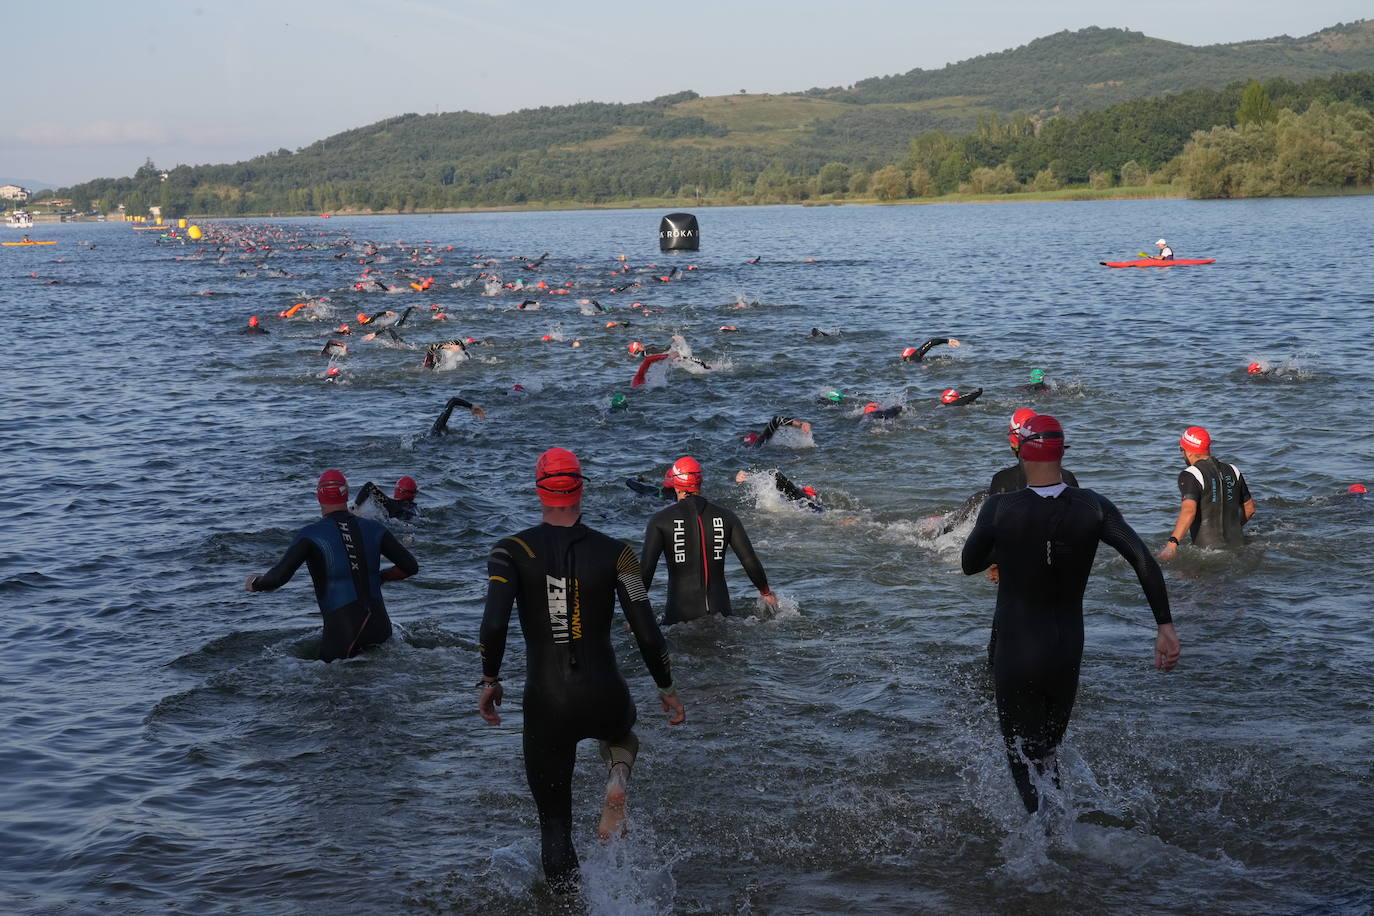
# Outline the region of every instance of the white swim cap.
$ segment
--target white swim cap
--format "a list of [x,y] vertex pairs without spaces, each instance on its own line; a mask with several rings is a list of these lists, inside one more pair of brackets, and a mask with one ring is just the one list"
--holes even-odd
[[1156,242],[1157,247],[1158,246],[1166,246],[1167,242],[1163,239],[1161,239]]

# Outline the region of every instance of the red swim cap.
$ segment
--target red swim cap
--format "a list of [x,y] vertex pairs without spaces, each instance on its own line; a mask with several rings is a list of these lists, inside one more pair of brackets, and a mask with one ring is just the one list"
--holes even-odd
[[917,352],[917,348],[913,347],[907,347],[902,352],[901,356],[903,360],[908,360]]
[[251,316],[248,323],[250,327],[257,327],[259,324],[259,320],[257,316]]
[[630,355],[636,355],[645,349],[641,342],[636,341],[630,343],[628,346],[628,351]]
[[880,410],[880,405],[873,402],[868,402],[864,408],[864,413],[867,414]]
[[1062,426],[1056,418],[1048,415],[1037,415],[1028,419],[1025,424],[1019,427],[1017,433],[1019,440],[1019,455],[1022,460],[1033,462],[1052,462],[1061,460],[1066,448]]
[[580,501],[585,478],[582,474],[580,461],[574,453],[566,449],[556,447],[548,450],[539,457],[536,466],[536,487],[541,501],[545,506],[560,507],[576,505]]
[[702,472],[699,463],[693,458],[689,456],[683,456],[674,463],[665,474],[664,483],[665,487],[680,491],[692,493],[700,493],[702,480]]
[[1033,409],[1024,407],[1015,411],[1011,417],[1009,423],[1009,442],[1013,450],[1017,449],[1019,445],[1019,438],[1017,432],[1018,428],[1025,424],[1030,418],[1037,415]]
[[345,477],[341,471],[335,469],[325,470],[318,480],[316,492],[317,498],[321,505],[346,504],[349,496],[348,486]]
[[396,483],[393,494],[393,498],[398,499],[413,499],[419,489],[416,482],[411,476],[403,476]]
[[337,367],[331,367],[326,371],[325,376],[327,378],[332,378],[336,377],[341,374],[341,370]]
[[814,499],[818,496],[816,490],[810,486],[802,486],[802,492],[809,498]]
[[1366,485],[1357,483],[1351,485],[1348,490],[1348,493],[1353,494],[1358,494],[1362,495],[1367,493]]
[[752,432],[745,435],[742,440],[745,445],[749,446],[753,446],[757,444],[760,438],[758,434]]
[[941,403],[948,404],[952,403],[958,399],[960,395],[956,389],[950,388],[941,393]]
[[1210,453],[1210,435],[1203,427],[1194,426],[1188,428],[1180,438],[1180,446],[1184,452],[1190,454],[1205,455]]
[[1262,374],[1264,371],[1264,367],[1260,362],[1256,361],[1251,363],[1247,368],[1247,372],[1250,374]]

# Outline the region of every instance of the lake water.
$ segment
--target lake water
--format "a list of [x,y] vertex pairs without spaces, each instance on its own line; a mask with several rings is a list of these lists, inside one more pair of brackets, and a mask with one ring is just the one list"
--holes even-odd
[[[624,210],[215,223],[213,230],[271,244],[205,249],[121,225],[69,224],[32,230],[58,246],[0,249],[7,488],[0,500],[0,585],[10,626],[0,673],[0,912],[586,912],[1369,912],[1374,905],[1374,649],[1369,585],[1373,504],[1341,495],[1369,477],[1373,198],[1239,202],[1168,201],[701,210],[702,251],[660,256],[656,212]],[[706,494],[739,512],[784,604],[779,614],[758,614],[742,571],[730,566],[740,617],[673,626],[668,636],[689,724],[670,730],[629,637],[616,636],[645,743],[631,788],[632,834],[605,848],[593,839],[604,775],[591,742],[580,749],[575,798],[585,891],[581,904],[558,904],[540,888],[536,820],[520,761],[522,641],[511,638],[504,724],[488,728],[473,711],[486,552],[496,539],[538,521],[532,463],[553,444],[576,449],[588,475],[586,522],[636,544],[657,504],[622,483],[692,453],[706,466]],[[1007,465],[1006,418],[1026,403],[1064,421],[1079,482],[1112,498],[1151,546],[1160,546],[1177,512],[1178,435],[1189,424],[1208,427],[1218,455],[1241,466],[1259,505],[1246,548],[1226,555],[1187,551],[1165,570],[1184,656],[1170,675],[1150,667],[1154,625],[1129,566],[1105,548],[1089,588],[1082,687],[1062,755],[1066,818],[1048,832],[1025,818],[1005,764],[984,657],[995,587],[957,568],[966,523],[941,536],[931,524]],[[421,575],[386,589],[400,638],[360,660],[326,665],[311,659],[320,622],[306,572],[271,596],[242,591],[317,513],[312,484],[325,467],[343,468],[352,484],[417,477],[423,517],[394,527],[420,560]],[[395,344],[351,338],[335,382],[319,349],[342,320],[408,304],[426,307]],[[712,369],[680,364],[632,391],[629,341],[663,345],[675,333]],[[771,466],[821,491],[830,511],[806,513],[732,475]],[[1212,266],[1116,271],[1097,265],[1148,249],[1163,234],[1181,257],[1216,256]],[[813,422],[813,441],[785,435],[759,454],[738,441],[777,412]],[[388,285],[434,275],[427,293],[356,292],[365,240],[381,247],[376,267]],[[448,372],[422,368],[423,345],[459,335],[487,340]],[[459,410],[445,439],[423,436],[446,399],[457,393],[486,408],[485,421]],[[922,364],[902,364],[899,352],[934,335],[961,339]],[[481,271],[573,292],[485,291]],[[940,391],[984,387],[983,398],[964,410],[938,406]],[[864,402],[907,405],[893,422],[861,423]],[[1035,366],[1055,382],[1049,394],[1018,392]],[[292,304],[322,295],[328,302],[279,319]],[[578,298],[595,298],[613,313],[583,315]],[[549,254],[537,273],[510,258]],[[270,336],[239,333],[258,314]],[[694,264],[669,284],[651,278]],[[1279,371],[1250,377],[1256,359]]]

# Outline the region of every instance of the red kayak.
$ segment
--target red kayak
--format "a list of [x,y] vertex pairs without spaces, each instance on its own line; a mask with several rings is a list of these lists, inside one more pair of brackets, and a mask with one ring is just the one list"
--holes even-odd
[[1202,265],[1214,263],[1216,258],[1196,259],[1177,259],[1167,260],[1142,258],[1128,261],[1109,262],[1105,261],[1098,262],[1102,265],[1114,268],[1133,267],[1160,267],[1183,266]]

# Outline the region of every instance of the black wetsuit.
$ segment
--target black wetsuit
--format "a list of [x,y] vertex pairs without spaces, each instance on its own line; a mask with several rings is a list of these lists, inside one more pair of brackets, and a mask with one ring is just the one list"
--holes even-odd
[[769,422],[759,434],[757,440],[753,443],[753,447],[763,447],[773,436],[778,430],[785,426],[792,426],[795,418],[779,415],[771,418]]
[[973,391],[962,395],[949,402],[942,402],[942,406],[965,406],[973,403],[983,392],[983,388],[978,388]]
[[[995,473],[988,489],[988,494],[1010,493],[1025,488],[1027,484],[1024,467],[1019,460],[1015,465],[1001,470]],[[1072,487],[1079,487],[1078,481],[1071,471],[1061,468],[1062,481]]]
[[1178,475],[1178,488],[1183,499],[1197,501],[1197,512],[1190,528],[1193,543],[1199,547],[1210,548],[1237,546],[1244,544],[1242,528],[1245,523],[1244,505],[1252,498],[1248,486],[1239,470],[1233,465],[1222,463],[1210,456],[1196,462]]
[[269,334],[270,333],[267,329],[257,325],[249,325],[244,328],[241,333],[252,336],[255,335]]
[[636,477],[626,478],[625,482],[628,487],[638,494],[655,496],[662,499],[671,500],[676,499],[676,490],[644,479],[643,475]]
[[449,399],[444,409],[434,422],[428,434],[431,438],[448,433],[447,425],[454,409],[459,406],[470,410],[475,406],[463,398],[455,396]]
[[[386,641],[393,631],[381,593],[381,580],[405,578],[418,572],[418,563],[406,548],[381,523],[338,510],[301,529],[283,557],[272,569],[253,580],[253,592],[273,591],[288,582],[303,562],[308,565],[324,624],[320,658],[324,661],[350,657],[369,647]],[[384,575],[380,571],[380,558],[384,555],[396,565]]]
[[1075,697],[1083,647],[1083,596],[1099,541],[1114,547],[1133,566],[1158,625],[1172,622],[1162,571],[1143,543],[1110,501],[1091,490],[1068,487],[1055,498],[1045,498],[1032,488],[988,497],[962,551],[962,569],[969,576],[997,562],[1000,575],[995,620],[998,635],[993,665],[997,711],[1015,784],[1029,813],[1038,808],[1038,794],[1029,775],[1028,760],[1042,774],[1058,779],[1053,757],[1067,727]]
[[755,554],[746,532],[733,512],[710,503],[698,494],[689,494],[670,507],[655,513],[646,527],[641,563],[645,589],[652,581],[660,556],[665,556],[668,573],[668,595],[665,607],[664,623],[674,623],[695,619],[714,612],[728,616],[732,613],[724,566],[726,547],[732,548],[753,585],[761,592],[768,589],[766,573]]
[[1050,385],[1042,381],[1019,386],[1019,390],[1028,393],[1034,393],[1046,391],[1050,389]]
[[388,496],[372,482],[368,481],[361,486],[354,504],[355,510],[370,499],[382,509],[388,517],[408,521],[414,518],[418,510],[413,499],[400,499]]
[[861,419],[876,420],[886,420],[894,418],[900,414],[904,408],[900,405],[895,405],[869,412],[862,415]]
[[788,500],[801,503],[813,511],[818,512],[825,511],[818,498],[809,496],[802,488],[798,486],[779,471],[775,470],[763,472],[772,476],[777,491]]
[[906,361],[921,362],[933,346],[948,344],[951,339],[947,338],[931,338],[915,349],[915,352],[908,356],[902,357]]
[[632,759],[637,743],[632,730],[637,714],[626,683],[619,671],[609,637],[617,595],[651,675],[661,689],[673,685],[665,640],[653,617],[637,559],[626,544],[579,523],[569,527],[542,524],[499,541],[489,555],[487,600],[480,633],[483,673],[490,678],[499,675],[508,632],[512,603],[518,601],[520,622],[527,648],[523,744],[526,774],[540,819],[542,863],[551,888],[569,890],[577,879],[578,862],[571,835],[571,788],[577,742],[585,738],[599,739]]

